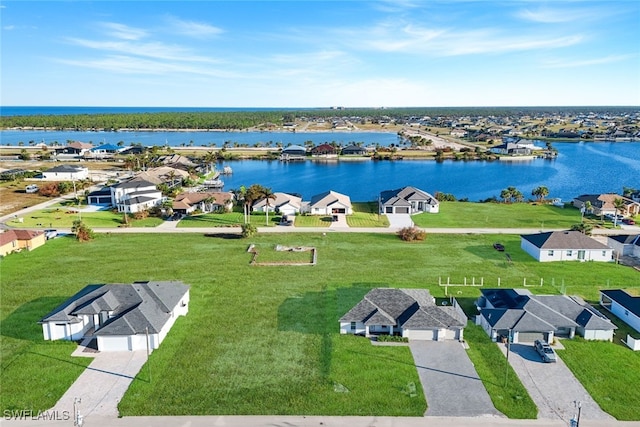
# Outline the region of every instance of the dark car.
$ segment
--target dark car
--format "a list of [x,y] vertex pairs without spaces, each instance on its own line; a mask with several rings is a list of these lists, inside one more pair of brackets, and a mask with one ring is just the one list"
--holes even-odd
[[499,243],[495,243],[494,242],[493,247],[495,250],[503,252],[505,249],[504,245],[503,245]]
[[621,222],[627,225],[634,225],[636,224],[634,220],[630,218],[624,218]]
[[549,344],[540,340],[536,340],[534,344],[535,349],[541,357],[545,363],[553,363],[557,361],[556,355],[554,351]]

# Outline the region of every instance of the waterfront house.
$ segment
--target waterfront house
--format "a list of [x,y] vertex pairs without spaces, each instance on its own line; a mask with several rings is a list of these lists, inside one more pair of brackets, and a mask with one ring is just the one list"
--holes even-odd
[[613,261],[613,249],[585,235],[578,231],[554,231],[525,235],[521,235],[521,248],[530,255],[541,262],[560,261],[590,261],[609,262]]
[[263,198],[253,203],[252,210],[258,212],[276,212],[283,215],[295,215],[301,212],[302,206],[302,202],[301,197],[298,196],[280,192],[274,192],[275,199],[269,199],[268,207],[266,198]]
[[453,339],[463,341],[463,332],[467,320],[465,315],[454,299],[451,305],[439,306],[435,304],[435,300],[426,289],[409,289],[375,288],[368,292],[355,306],[339,319],[340,329],[340,334],[357,334],[369,337],[377,335],[398,335],[413,340],[428,340],[441,341]]
[[633,296],[622,290],[616,289],[618,290],[604,290],[600,291],[600,305],[609,311],[634,329],[640,333],[640,296]]
[[590,305],[578,297],[572,297],[565,295],[533,295],[528,289],[481,289],[481,296],[475,303],[479,313],[476,317],[475,323],[483,328],[494,342],[502,338],[511,337],[511,343],[529,343],[539,339],[551,343],[555,337],[572,338],[577,334],[589,340],[597,340],[612,341],[616,326],[603,315]]
[[281,160],[285,161],[304,160],[306,157],[307,151],[305,147],[296,145],[292,145],[282,149],[280,157]]
[[81,156],[93,148],[93,145],[90,143],[85,143],[77,141],[73,141],[62,147],[56,147],[55,150],[56,154],[64,154],[77,156]]
[[379,212],[382,214],[416,214],[425,212],[432,213],[439,213],[439,203],[437,199],[430,194],[411,186],[408,186],[400,189],[381,191],[379,199]]
[[626,197],[616,194],[608,193],[610,194],[589,194],[581,195],[573,199],[572,203],[574,207],[583,210],[587,201],[591,202],[591,212],[587,212],[599,216],[610,214],[612,215],[616,214],[616,209],[614,203],[616,199],[622,200],[624,204],[624,208],[622,210],[618,210],[617,213],[624,216],[634,216],[640,214],[640,203]]
[[18,229],[12,229],[0,233],[0,256],[5,256],[13,252],[19,252],[25,249],[30,251],[44,245],[46,241],[45,233],[41,231]]
[[349,196],[333,191],[326,191],[326,192],[314,195],[309,203],[305,205],[306,207],[306,212],[315,215],[326,215],[345,214],[349,215],[353,214],[352,205]]
[[45,340],[79,340],[87,338],[96,338],[98,351],[132,351],[158,348],[179,316],[188,314],[189,294],[189,286],[177,281],[149,281],[130,284],[108,284],[88,285],[40,320]]
[[338,152],[336,148],[334,146],[325,143],[315,147],[311,149],[311,155],[317,157],[336,157]]
[[42,172],[42,179],[48,181],[72,181],[88,179],[89,175],[89,171],[87,167],[72,165],[59,165],[61,166],[56,166],[47,170]]
[[357,156],[362,156],[367,154],[367,152],[366,148],[356,145],[350,145],[342,149],[341,154],[345,156],[350,156],[348,155]]
[[173,202],[173,209],[175,213],[185,214],[189,214],[193,212],[197,209],[204,213],[219,211],[231,212],[233,207],[233,201],[234,195],[230,192],[193,192],[191,193],[182,193],[177,195]]
[[111,193],[111,204],[117,208],[118,212],[129,213],[134,213],[146,210],[152,207],[160,205],[165,199],[160,190],[157,189],[156,184],[145,180],[137,177],[110,187]]

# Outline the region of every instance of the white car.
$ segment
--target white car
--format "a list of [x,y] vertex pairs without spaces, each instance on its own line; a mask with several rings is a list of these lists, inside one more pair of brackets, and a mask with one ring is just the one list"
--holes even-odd
[[26,193],[35,193],[37,192],[39,188],[37,185],[33,184],[31,185],[27,185],[25,189]]

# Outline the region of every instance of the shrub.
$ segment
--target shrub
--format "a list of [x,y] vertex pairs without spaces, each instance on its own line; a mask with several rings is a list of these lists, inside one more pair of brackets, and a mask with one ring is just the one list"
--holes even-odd
[[242,232],[241,234],[243,238],[246,238],[254,236],[257,232],[257,227],[252,224],[242,224],[241,226]]
[[403,241],[420,241],[424,240],[426,236],[426,232],[416,227],[406,227],[399,230],[398,234]]
[[52,182],[53,183],[48,183],[44,184],[39,187],[38,192],[41,196],[50,197],[56,197],[60,195],[59,189],[58,187],[58,183]]
[[136,212],[133,214],[134,219],[139,220],[147,218],[149,216],[149,212],[145,210],[140,211]]
[[94,231],[87,226],[82,221],[78,219],[73,222],[72,230],[76,235],[76,239],[81,242],[88,241],[94,238]]
[[377,337],[377,341],[380,342],[408,342],[408,338],[396,335],[378,335]]

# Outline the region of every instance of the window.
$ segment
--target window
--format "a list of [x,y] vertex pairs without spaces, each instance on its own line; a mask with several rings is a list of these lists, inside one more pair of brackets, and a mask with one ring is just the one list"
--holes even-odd
[[355,331],[356,327],[356,322],[351,322],[351,323],[350,327],[352,331]]
[[606,251],[603,250],[602,252],[602,256],[605,257],[606,257]]
[[553,250],[549,250],[548,252],[548,256],[554,256],[554,252]]
[[630,315],[629,314],[628,310],[625,310],[625,314],[624,312],[625,316],[626,316]]
[[572,250],[567,250],[567,256],[570,257],[572,256]]

